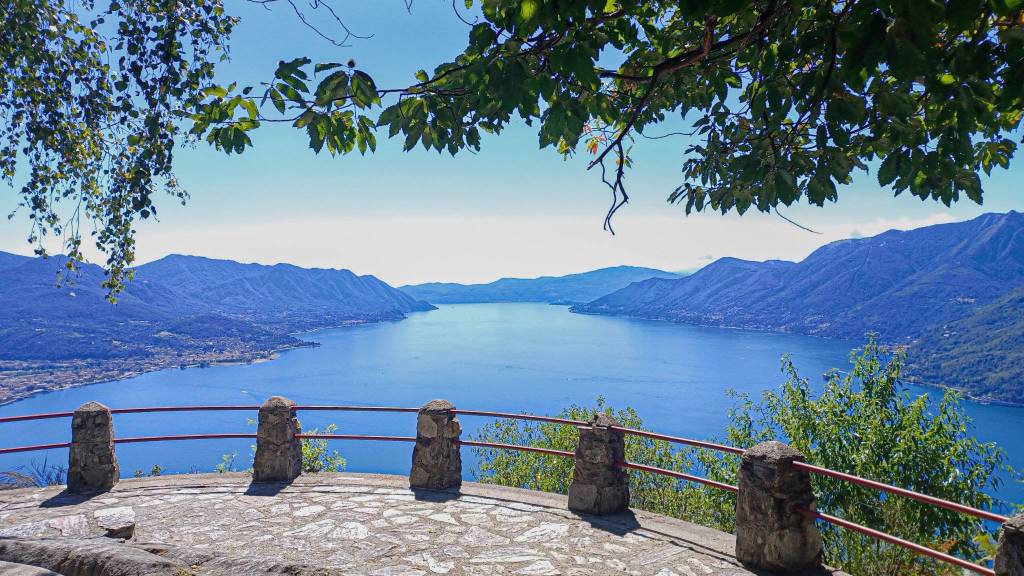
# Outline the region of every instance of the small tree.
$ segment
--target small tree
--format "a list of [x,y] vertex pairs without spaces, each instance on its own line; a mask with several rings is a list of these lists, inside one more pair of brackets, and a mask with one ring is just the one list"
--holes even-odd
[[[990,509],[995,502],[987,492],[999,486],[998,470],[1007,469],[1004,452],[994,444],[977,441],[969,432],[971,425],[957,393],[947,390],[936,403],[927,394],[914,397],[900,378],[907,358],[903,349],[887,349],[870,340],[862,350],[851,355],[853,370],[844,374],[834,369],[827,374],[824,389],[815,397],[808,380],[800,377],[790,357],[783,358],[783,371],[789,378],[779,391],[768,391],[757,405],[744,398],[729,430],[731,440],[745,446],[766,439],[780,439],[804,453],[811,463],[980,508]],[[963,557],[979,558],[985,555],[974,540],[985,531],[983,524],[975,518],[827,477],[812,476],[819,510]],[[959,570],[918,556],[911,552],[832,525],[822,524],[827,562],[859,575],[959,574]]]

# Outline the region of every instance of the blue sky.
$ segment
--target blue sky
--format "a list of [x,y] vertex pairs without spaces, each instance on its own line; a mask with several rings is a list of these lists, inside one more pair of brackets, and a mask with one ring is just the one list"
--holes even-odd
[[[952,208],[879,189],[873,174],[859,176],[852,185],[840,189],[840,202],[825,207],[793,206],[784,214],[823,233],[809,234],[771,215],[685,217],[682,208],[664,201],[679,181],[685,139],[640,140],[634,148],[634,165],[626,180],[633,201],[616,216],[617,237],[600,230],[610,199],[597,174],[586,172],[584,157],[564,161],[551,150],[538,150],[536,130],[518,124],[497,137],[485,138],[480,154],[441,155],[419,149],[403,154],[400,141],[380,137],[377,155],[334,157],[309,151],[303,132],[283,126],[262,127],[254,136],[255,148],[240,156],[225,156],[202,143],[177,154],[178,178],[192,195],[187,207],[179,207],[168,198],[159,203],[160,221],[142,223],[137,239],[140,263],[175,252],[266,263],[286,261],[304,266],[345,267],[397,284],[428,281],[489,281],[498,277],[561,274],[617,264],[647,265],[673,270],[696,268],[717,257],[801,259],[826,241],[972,217],[985,212],[1024,208],[1019,192],[1024,169],[1019,158],[1012,168],[985,181],[986,199],[984,207],[965,201]],[[338,48],[305,29],[284,4],[269,11],[249,3],[230,3],[243,18],[232,40],[232,60],[221,68],[222,78],[256,82],[271,76],[278,60],[308,55],[316,61],[355,61],[382,86],[395,87],[413,82],[414,71],[451,59],[465,43],[469,27],[453,15],[450,1],[416,0],[408,12],[403,0],[336,3],[340,16],[353,31],[372,38],[350,40],[350,47]],[[23,212],[0,225],[0,250],[29,254],[27,217]],[[17,204],[13,189],[5,191],[0,206],[7,213]],[[316,19],[325,31],[336,31],[322,15]]]

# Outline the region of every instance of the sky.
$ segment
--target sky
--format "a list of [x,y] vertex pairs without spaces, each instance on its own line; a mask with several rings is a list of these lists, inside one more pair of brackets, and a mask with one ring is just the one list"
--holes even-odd
[[[484,137],[482,152],[451,157],[420,149],[403,154],[400,141],[379,133],[377,154],[335,157],[310,151],[304,132],[284,126],[262,127],[254,135],[255,148],[229,157],[203,144],[184,148],[176,154],[178,179],[192,196],[185,207],[158,196],[159,220],[139,224],[136,255],[140,264],[174,253],[265,263],[287,262],[306,267],[347,268],[361,274],[373,274],[394,285],[432,281],[485,282],[499,278],[557,275],[622,264],[654,267],[672,271],[696,269],[719,257],[799,260],[829,241],[970,218],[984,213],[1024,209],[1020,193],[1024,164],[1021,160],[985,181],[985,206],[965,200],[950,208],[878,187],[874,174],[859,174],[852,184],[840,188],[839,202],[821,207],[793,206],[782,213],[819,234],[807,232],[774,215],[685,215],[682,206],[665,202],[670,192],[680,183],[685,138],[637,141],[626,182],[632,201],[616,215],[614,237],[601,228],[611,197],[597,174],[586,171],[586,155],[565,161],[551,149],[539,150],[536,129],[519,124],[496,136]],[[315,61],[354,61],[384,88],[414,83],[413,73],[452,59],[466,43],[469,27],[454,15],[450,1],[416,0],[408,11],[404,0],[382,0],[375,2],[339,2],[334,5],[347,27],[366,38],[352,38],[348,47],[336,47],[304,27],[283,3],[268,10],[252,3],[230,3],[243,19],[231,39],[231,59],[218,70],[222,78],[254,83],[271,77],[278,61],[307,55]],[[29,255],[27,212],[0,221],[0,250]],[[17,205],[16,191],[0,184],[0,209],[5,215]],[[322,14],[311,19],[333,36],[343,35]],[[87,250],[87,256],[102,264],[100,254]]]

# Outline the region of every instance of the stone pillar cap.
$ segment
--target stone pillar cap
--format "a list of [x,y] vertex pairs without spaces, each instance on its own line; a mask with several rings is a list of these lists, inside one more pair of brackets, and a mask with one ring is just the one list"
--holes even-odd
[[590,422],[591,425],[597,427],[605,427],[622,426],[614,417],[602,412],[597,412],[592,418]]
[[74,411],[79,412],[100,412],[109,411],[108,407],[98,402],[94,401],[90,401],[83,404]]
[[746,459],[752,459],[763,460],[770,463],[786,461],[801,461],[806,458],[802,453],[788,445],[778,441],[773,440],[758,444],[746,450],[742,456]]
[[442,399],[435,399],[428,402],[421,407],[419,411],[421,413],[442,413],[449,412],[455,408],[455,407],[450,401]]
[[295,402],[289,399],[282,396],[273,396],[268,398],[263,405],[263,407],[288,407],[290,408],[296,406]]
[[1009,517],[1006,522],[1002,524],[1002,530],[1009,533],[1020,534],[1024,533],[1024,513]]

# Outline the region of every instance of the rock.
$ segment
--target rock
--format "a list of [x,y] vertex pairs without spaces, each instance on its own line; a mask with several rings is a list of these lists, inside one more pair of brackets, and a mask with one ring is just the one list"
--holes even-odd
[[616,463],[625,460],[623,433],[610,428],[621,425],[613,418],[603,413],[595,416],[589,427],[581,427],[579,431],[579,441],[577,445],[573,478],[568,491],[568,506],[571,511],[585,514],[604,515],[618,513],[628,508],[630,500],[628,472]]
[[793,467],[792,462],[805,459],[798,451],[780,442],[770,441],[750,448],[743,455],[739,475],[736,516],[736,558],[745,565],[755,569],[789,573],[815,569],[822,565],[822,539],[813,519],[798,512],[796,508],[815,509],[815,500],[808,473]]
[[61,575],[46,569],[26,565],[0,561],[0,573],[4,576],[61,576]]
[[1003,525],[1001,529],[993,568],[997,576],[1024,576],[1024,513],[1008,519]]
[[110,410],[105,406],[96,402],[88,402],[75,410],[72,419],[72,440],[69,452],[69,463],[67,475],[68,492],[93,492],[110,490],[119,480],[119,467],[113,444],[114,432]]
[[0,540],[0,560],[47,569],[65,576],[180,576],[190,573],[188,565],[135,548],[104,539],[62,539],[6,539]]
[[92,528],[89,524],[85,516],[81,514],[65,516],[54,518],[48,521],[48,526],[59,531],[61,536],[68,537],[87,537],[92,535]]
[[189,548],[159,543],[131,544],[132,547],[196,568],[195,573],[224,576],[342,576],[348,573],[338,569],[307,565],[271,559],[247,557],[212,552],[198,551]]
[[446,400],[432,400],[423,406],[418,413],[416,443],[413,452],[412,468],[410,474],[410,485],[415,488],[441,489],[456,488],[461,485],[461,456],[459,447],[456,443],[461,434],[461,426],[452,413],[454,406]]
[[296,403],[279,396],[273,396],[261,406],[258,417],[257,446],[253,467],[253,481],[258,482],[290,482],[301,474],[301,441],[294,436],[300,433],[298,422],[294,416],[293,409]]
[[134,533],[136,516],[134,510],[128,506],[119,507],[97,510],[94,514],[98,525],[106,531],[105,536],[112,538],[130,539]]

